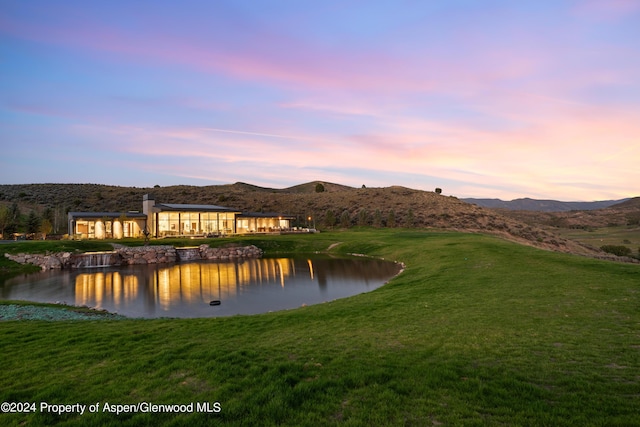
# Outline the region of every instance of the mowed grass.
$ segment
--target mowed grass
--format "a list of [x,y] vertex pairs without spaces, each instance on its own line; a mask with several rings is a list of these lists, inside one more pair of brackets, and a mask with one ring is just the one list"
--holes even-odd
[[[370,293],[328,303],[264,315],[206,319],[109,320],[65,322],[0,322],[0,401],[101,404],[100,413],[79,415],[27,414],[0,414],[1,425],[198,425],[281,426],[575,425],[640,426],[640,267],[538,250],[483,235],[409,230],[364,230],[300,236],[253,237],[244,239],[273,253],[322,251],[333,245],[331,253],[361,253],[405,262],[406,270],[386,285]],[[212,414],[104,413],[101,406],[105,404],[220,402],[222,411]]]

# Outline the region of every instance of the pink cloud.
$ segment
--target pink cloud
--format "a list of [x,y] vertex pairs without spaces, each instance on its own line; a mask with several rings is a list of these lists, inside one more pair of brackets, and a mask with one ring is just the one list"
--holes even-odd
[[[27,39],[81,49],[99,58],[103,52],[126,56],[129,61],[187,66],[204,72],[219,73],[238,79],[263,81],[306,88],[315,91],[328,88],[350,91],[372,91],[388,95],[397,92],[434,92],[475,90],[491,82],[514,78],[531,73],[537,68],[538,56],[530,50],[524,55],[515,55],[511,48],[489,47],[490,40],[484,40],[478,49],[468,50],[464,57],[455,59],[448,50],[437,52],[426,50],[401,54],[373,47],[325,47],[318,43],[304,42],[286,34],[252,29],[246,33],[242,44],[233,43],[234,33],[221,37],[198,37],[187,32],[174,34],[149,29],[136,31],[108,26],[89,16],[81,16],[70,25],[57,25],[47,22],[35,24],[13,19],[0,21],[4,32]],[[458,39],[450,49],[465,49],[465,42]]]
[[[627,119],[600,112],[600,116],[587,114],[573,117],[543,118],[535,125],[523,130],[503,131],[482,131],[462,124],[450,125],[414,119],[388,123],[386,132],[348,136],[336,134],[310,137],[305,143],[282,144],[282,136],[270,132],[236,131],[222,132],[198,128],[86,127],[80,128],[89,141],[91,135],[99,135],[106,140],[119,142],[108,149],[135,154],[153,154],[156,158],[179,159],[171,173],[177,176],[246,181],[251,177],[261,176],[264,182],[282,182],[282,170],[295,174],[297,180],[318,180],[317,171],[325,169],[324,179],[336,178],[336,182],[352,179],[337,171],[356,168],[391,174],[427,174],[461,182],[472,182],[470,188],[501,188],[507,185],[513,189],[509,192],[494,189],[495,197],[518,197],[524,194],[560,197],[573,200],[591,200],[603,196],[617,196],[633,194],[633,183],[637,182],[637,161],[640,157],[640,149],[635,142],[640,130],[640,125]],[[399,184],[381,181],[380,185]],[[596,183],[603,188],[595,189]],[[616,173],[611,173],[614,164]]]

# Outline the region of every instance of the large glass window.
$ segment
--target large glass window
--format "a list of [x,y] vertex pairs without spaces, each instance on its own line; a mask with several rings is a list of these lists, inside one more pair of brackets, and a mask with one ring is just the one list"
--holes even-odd
[[160,212],[158,215],[158,232],[160,236],[168,236],[177,235],[181,233],[180,229],[179,216],[178,212]]
[[202,230],[206,233],[214,233],[218,232],[218,228],[217,213],[207,212],[201,214],[201,224]]
[[158,225],[158,232],[159,236],[183,235],[197,235],[209,233],[232,233],[234,229],[235,214],[231,213],[205,212],[160,212],[157,217]]

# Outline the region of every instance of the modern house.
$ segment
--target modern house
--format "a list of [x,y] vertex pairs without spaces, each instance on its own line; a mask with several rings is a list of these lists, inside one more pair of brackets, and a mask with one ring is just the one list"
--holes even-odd
[[291,221],[295,220],[295,216],[272,213],[244,213],[239,210],[215,205],[181,204],[157,204],[152,196],[146,194],[143,199],[143,212],[116,213],[112,212],[68,212],[70,234],[77,238],[89,238],[102,239],[109,238],[142,237],[147,231],[150,237],[199,236],[216,236],[234,234],[280,232],[291,229]]
[[137,212],[68,212],[69,234],[77,238],[104,239],[110,238],[117,239],[132,237],[139,237],[143,236],[147,221],[147,215]]

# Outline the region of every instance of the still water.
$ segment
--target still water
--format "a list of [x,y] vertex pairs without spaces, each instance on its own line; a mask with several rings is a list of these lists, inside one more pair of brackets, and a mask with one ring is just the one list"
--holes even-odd
[[[63,302],[71,305],[92,307],[132,317],[211,317],[261,313],[310,305],[367,292],[379,287],[400,271],[400,266],[392,262],[363,258],[340,259],[336,258],[264,258],[225,262],[204,261],[163,265],[144,265],[42,272],[9,279],[0,284],[0,299],[23,300],[42,302]],[[211,306],[210,301],[220,301],[220,305]]]

